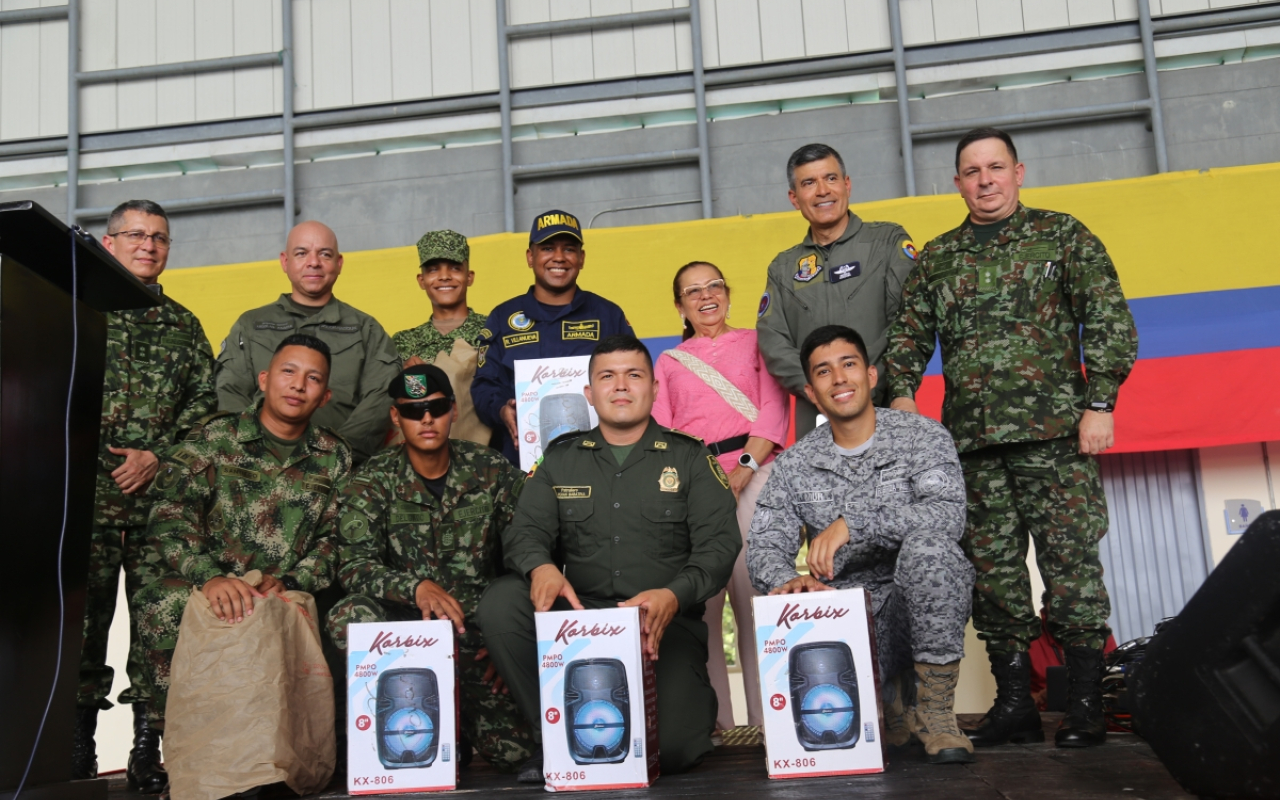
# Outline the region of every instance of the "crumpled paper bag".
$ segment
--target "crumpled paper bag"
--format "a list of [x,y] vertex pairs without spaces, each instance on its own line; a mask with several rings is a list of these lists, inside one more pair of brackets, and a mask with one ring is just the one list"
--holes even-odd
[[[334,772],[336,757],[333,681],[322,651],[315,600],[309,593],[294,591],[255,600],[254,613],[235,625],[218,620],[202,591],[194,590],[186,606],[172,665],[164,737],[164,755],[173,800],[214,800],[259,786],[283,782],[301,795],[323,790]],[[241,579],[253,586],[259,585],[263,575],[255,569]]]

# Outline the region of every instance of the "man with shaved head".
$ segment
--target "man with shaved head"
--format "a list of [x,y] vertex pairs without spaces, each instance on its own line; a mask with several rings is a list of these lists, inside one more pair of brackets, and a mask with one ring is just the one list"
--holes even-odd
[[291,230],[279,262],[293,289],[271,304],[243,313],[221,345],[216,382],[220,410],[239,412],[253,404],[261,396],[256,376],[266,368],[279,343],[289,336],[304,333],[324,341],[333,353],[329,385],[333,394],[331,402],[316,412],[315,422],[339,433],[352,446],[357,462],[365,460],[381,447],[388,430],[390,400],[385,388],[401,369],[396,349],[382,326],[372,317],[337,299],[332,292],[344,264],[334,231],[317,221],[302,222]]

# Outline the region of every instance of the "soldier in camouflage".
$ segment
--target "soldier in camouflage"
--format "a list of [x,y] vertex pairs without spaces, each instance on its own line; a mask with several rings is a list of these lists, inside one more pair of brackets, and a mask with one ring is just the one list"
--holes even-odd
[[[299,590],[315,594],[332,584],[337,552],[332,534],[337,519],[337,488],[352,468],[352,451],[339,436],[310,422],[314,412],[328,400],[329,349],[322,341],[301,333],[284,339],[258,383],[264,397],[241,413],[224,412],[202,420],[180,444],[165,454],[153,491],[155,498],[147,526],[149,555],[161,576],[138,592],[139,633],[144,648],[152,701],[148,709],[154,725],[163,723],[172,660],[185,607],[194,586],[202,591],[221,620],[235,624],[253,612],[254,600],[276,591]],[[265,579],[256,589],[237,579],[252,570],[261,570]]]
[[342,491],[338,534],[340,582],[349,595],[331,610],[327,619],[330,637],[345,652],[350,623],[439,618],[451,620],[457,630],[461,721],[460,764],[467,766],[473,744],[483,757],[503,772],[514,771],[533,752],[533,733],[498,678],[476,625],[476,610],[483,591],[503,572],[501,535],[510,524],[526,476],[493,449],[448,437],[458,409],[448,375],[433,365],[417,365],[405,369],[390,385],[392,423],[404,433],[404,444],[384,450],[360,468]]
[[107,665],[108,635],[116,606],[119,575],[123,568],[129,606],[131,639],[126,669],[131,685],[119,694],[119,701],[134,706],[134,739],[127,770],[129,785],[148,793],[160,792],[168,778],[160,765],[159,732],[148,727],[141,650],[137,640],[135,593],[155,576],[142,557],[149,502],[145,495],[159,465],[157,455],[175,444],[197,420],[216,409],[212,353],[200,323],[191,312],[164,294],[158,280],[165,268],[170,248],[168,218],[158,203],[133,199],[113,209],[102,242],[121,264],[163,299],[153,308],[107,313],[107,352],[93,524],[73,756],[73,778],[93,778],[97,772],[94,736],[98,711],[112,707],[107,698],[113,682],[113,669]]
[[404,365],[435,364],[449,376],[451,385],[455,387],[458,419],[451,429],[452,437],[489,446],[493,432],[478,419],[470,394],[470,385],[487,346],[482,342],[492,334],[485,328],[486,317],[473,311],[467,304],[468,290],[476,276],[469,263],[470,249],[465,236],[450,230],[425,233],[416,244],[419,263],[418,284],[427,295],[432,311],[430,318],[421,325],[393,334],[392,340]]
[[915,411],[914,395],[939,339],[946,390],[942,420],[954,437],[965,475],[968,509],[964,548],[976,567],[974,624],[986,644],[998,688],[995,704],[971,737],[978,746],[1043,739],[1040,720],[1030,694],[1028,646],[1040,629],[1025,561],[1029,537],[1035,541],[1037,563],[1049,593],[1048,628],[1065,647],[1070,683],[1068,712],[1055,737],[1060,746],[1091,746],[1104,740],[1100,680],[1110,607],[1097,546],[1108,527],[1104,493],[1095,456],[1114,444],[1112,415],[1118,391],[1135,362],[1138,336],[1112,261],[1098,238],[1070,215],[1021,206],[1018,194],[1025,170],[1007,133],[981,128],[966,135],[957,146],[955,182],[970,212],[962,225],[928,243],[904,290],[902,312],[891,332],[887,357],[894,408]]
[[[924,417],[872,406],[872,393],[878,377],[859,334],[845,326],[824,326],[810,333],[799,352],[808,378],[805,395],[829,420],[780,455],[758,499],[748,539],[747,562],[753,585],[760,591],[778,594],[862,587],[871,593],[881,678],[885,681],[887,742],[903,746],[913,732],[923,742],[930,763],[973,762],[972,745],[959,730],[953,709],[975,572],[958,544],[964,528],[964,486],[955,448],[944,427]],[[808,575],[797,575],[796,558],[806,530],[809,538]]]

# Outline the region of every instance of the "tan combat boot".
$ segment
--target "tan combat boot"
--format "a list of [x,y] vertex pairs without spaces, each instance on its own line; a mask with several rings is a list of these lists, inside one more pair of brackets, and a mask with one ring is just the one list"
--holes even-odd
[[954,698],[959,675],[959,661],[944,665],[936,665],[919,662],[915,663],[915,672],[918,679],[914,731],[925,747],[927,762],[936,764],[969,763],[974,762],[973,745],[958,727],[954,711]]
[[913,722],[914,710],[910,695],[913,689],[914,673],[904,672],[893,678],[883,687],[882,698],[884,704],[885,744],[891,747],[903,747],[911,741],[912,731],[909,722]]

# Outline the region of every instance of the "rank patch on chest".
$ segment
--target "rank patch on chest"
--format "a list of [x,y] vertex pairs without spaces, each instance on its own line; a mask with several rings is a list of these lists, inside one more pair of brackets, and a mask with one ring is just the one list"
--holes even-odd
[[793,277],[794,280],[800,282],[809,282],[819,275],[824,267],[817,265],[817,256],[812,254],[798,260],[798,271]]
[[680,487],[680,481],[677,469],[673,466],[666,466],[663,469],[659,479],[660,490],[664,492],[678,492]]
[[600,333],[600,320],[585,320],[575,321],[563,320],[562,325],[562,340],[566,341],[575,340],[583,340],[598,341]]
[[830,274],[828,281],[831,283],[837,283],[846,279],[859,276],[861,272],[860,262],[855,261],[837,266],[832,268]]
[[521,333],[509,335],[503,337],[503,344],[505,348],[509,348],[525,344],[536,343],[539,341],[539,331],[533,331],[526,333]]
[[583,499],[587,499],[591,497],[592,486],[553,486],[553,490],[558,500]]

